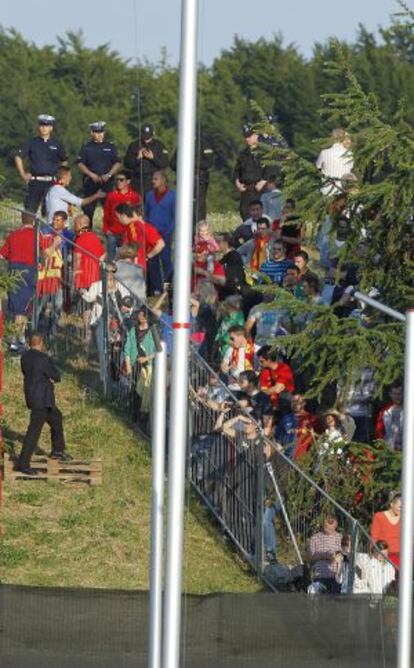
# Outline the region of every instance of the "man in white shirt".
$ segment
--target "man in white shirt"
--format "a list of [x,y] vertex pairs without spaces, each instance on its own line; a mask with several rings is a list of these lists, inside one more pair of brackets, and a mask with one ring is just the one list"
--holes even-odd
[[332,195],[337,194],[342,191],[341,186],[341,179],[352,172],[354,164],[351,148],[351,136],[342,128],[333,129],[332,136],[333,144],[329,149],[325,149],[321,151],[316,162],[316,167],[321,170],[323,177],[322,193],[326,195]]
[[78,197],[70,192],[67,188],[70,184],[72,179],[70,168],[62,165],[57,172],[56,179],[56,183],[48,190],[45,201],[48,224],[51,225],[53,221],[53,216],[56,211],[63,211],[68,214],[70,205],[78,207],[85,206],[94,202],[99,199],[105,198],[106,194],[104,191],[100,190],[88,197],[82,198]]

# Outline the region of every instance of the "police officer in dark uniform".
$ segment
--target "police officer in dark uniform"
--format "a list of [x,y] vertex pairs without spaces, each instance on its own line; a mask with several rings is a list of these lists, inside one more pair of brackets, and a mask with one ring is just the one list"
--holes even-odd
[[[88,197],[101,190],[108,192],[113,189],[113,176],[121,169],[121,164],[116,147],[113,143],[105,140],[105,131],[106,123],[102,121],[90,123],[91,139],[82,145],[77,160],[78,167],[83,175],[83,197]],[[97,201],[82,208],[84,212],[89,218],[92,226],[93,217],[97,203]]]
[[167,168],[169,163],[168,151],[160,140],[154,137],[154,127],[150,124],[146,124],[142,126],[140,139],[132,142],[128,148],[124,160],[124,166],[132,173],[132,187],[135,191],[140,193],[143,199],[148,191],[152,189],[152,177],[155,171],[161,170]]
[[[55,117],[46,114],[42,114],[37,117],[38,125],[38,135],[30,139],[21,147],[16,150],[14,158],[16,167],[21,178],[27,185],[27,189],[24,204],[26,210],[36,214],[40,204],[44,205],[44,200],[47,192],[52,185],[58,168],[63,165],[67,164],[67,154],[62,144],[52,136],[55,123]],[[26,159],[28,163],[28,171],[26,171],[24,163]]]
[[[195,173],[194,196],[194,222],[198,222],[206,219],[207,211],[206,201],[210,172],[214,164],[214,150],[206,146],[203,142],[199,143],[197,139],[196,150]],[[170,164],[171,167],[175,172],[177,168],[177,151],[174,151]]]
[[259,136],[249,124],[242,127],[246,145],[239,154],[234,171],[234,179],[236,187],[240,194],[240,213],[243,220],[247,220],[249,213],[249,206],[251,202],[260,198],[260,194],[266,184],[265,171],[260,162],[259,157],[253,153],[259,142]]

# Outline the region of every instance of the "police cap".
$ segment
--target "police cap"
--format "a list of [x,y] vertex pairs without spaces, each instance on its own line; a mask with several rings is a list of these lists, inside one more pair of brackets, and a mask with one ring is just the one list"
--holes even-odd
[[144,124],[141,129],[141,138],[144,139],[148,139],[153,137],[154,133],[154,129],[152,125],[150,124]]
[[41,125],[53,126],[55,123],[55,119],[53,116],[46,114],[40,114],[37,118],[38,123],[39,127]]
[[95,121],[97,122],[90,123],[89,126],[92,132],[105,132],[106,122],[102,121]]
[[247,124],[244,124],[242,130],[244,137],[249,137],[253,135],[254,134],[254,130],[251,125]]

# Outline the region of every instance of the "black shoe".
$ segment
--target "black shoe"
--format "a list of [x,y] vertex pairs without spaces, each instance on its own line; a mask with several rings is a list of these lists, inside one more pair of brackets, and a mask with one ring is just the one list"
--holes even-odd
[[63,452],[53,452],[51,453],[50,454],[50,458],[56,460],[58,460],[64,462],[68,462],[73,460],[73,457],[67,453]]
[[36,476],[38,475],[38,471],[37,470],[30,467],[23,468],[19,467],[16,467],[15,470],[16,471],[21,473],[25,475],[32,476]]

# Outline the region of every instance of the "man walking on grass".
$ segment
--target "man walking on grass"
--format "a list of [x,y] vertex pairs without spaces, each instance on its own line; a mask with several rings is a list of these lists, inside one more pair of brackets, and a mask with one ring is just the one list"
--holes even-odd
[[24,378],[24,390],[27,407],[31,410],[30,422],[23,442],[23,446],[17,464],[16,469],[27,475],[35,476],[38,472],[30,466],[32,456],[36,448],[43,427],[46,422],[50,426],[51,434],[51,451],[50,458],[62,461],[71,461],[71,456],[65,453],[65,442],[64,438],[62,414],[56,406],[54,391],[54,384],[60,381],[60,374],[52,360],[44,351],[45,347],[42,335],[37,333],[33,333],[30,340],[30,349],[23,354],[21,360],[21,367]]

